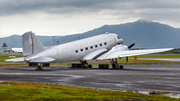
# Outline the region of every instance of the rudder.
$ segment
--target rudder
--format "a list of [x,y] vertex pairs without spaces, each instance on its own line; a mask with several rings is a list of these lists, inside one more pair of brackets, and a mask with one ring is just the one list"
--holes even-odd
[[45,50],[45,48],[39,40],[35,35],[35,34],[30,31],[31,32],[27,32],[22,35],[23,47],[23,56],[26,57],[36,54]]

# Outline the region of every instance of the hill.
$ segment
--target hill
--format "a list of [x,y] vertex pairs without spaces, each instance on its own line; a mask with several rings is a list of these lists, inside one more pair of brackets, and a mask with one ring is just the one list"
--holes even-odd
[[[14,47],[21,48],[22,46],[22,36],[20,35],[12,35],[12,36],[1,38],[0,37],[0,41],[1,49],[3,44],[3,43],[7,43],[5,44],[9,47],[6,48],[16,48]],[[48,41],[48,40],[52,40],[54,38],[51,36],[37,36],[38,38],[42,43],[42,44]],[[55,36],[55,38],[59,38],[62,36]],[[53,45],[53,41],[51,44]]]
[[[171,47],[176,48],[180,48],[180,29],[178,28],[174,28],[168,25],[157,23],[159,22],[151,22],[143,20],[138,20],[138,21],[130,23],[121,24],[117,25],[105,25],[99,28],[80,34],[71,35],[60,37],[62,38],[58,38],[54,41],[60,41],[60,43],[64,43],[76,40],[79,40],[80,38],[84,38],[96,35],[101,34],[104,32],[114,33],[118,34],[118,36],[124,39],[124,43],[125,45],[129,45],[133,43],[137,43],[136,44],[134,48],[167,48]],[[46,46],[50,46],[51,45],[49,41],[46,41],[48,42],[44,43]]]
[[[64,43],[82,39],[82,38],[86,38],[92,36],[99,35],[97,34],[102,34],[105,32],[114,33],[118,34],[118,36],[124,39],[124,43],[122,44],[129,45],[133,43],[135,43],[137,44],[133,47],[136,48],[172,48],[170,47],[176,48],[180,48],[180,28],[174,28],[168,25],[159,23],[157,22],[152,22],[143,20],[139,20],[135,22],[134,22],[116,25],[105,25],[99,28],[94,29],[84,33],[71,35],[63,36],[55,36],[54,43],[55,44],[62,44]],[[15,35],[12,36],[4,38],[0,38],[0,46],[2,43],[2,46],[4,42],[7,43],[8,47],[8,48],[17,47],[22,47],[22,41],[21,36]],[[43,44],[43,45],[48,46],[54,45],[53,44],[53,40],[52,36],[38,36],[38,37]]]

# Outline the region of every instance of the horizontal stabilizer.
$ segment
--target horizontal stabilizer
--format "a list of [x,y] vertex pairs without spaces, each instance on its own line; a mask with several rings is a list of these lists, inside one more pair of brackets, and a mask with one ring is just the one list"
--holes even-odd
[[20,61],[18,62],[23,61],[24,61],[24,60],[23,56],[22,58],[16,58],[4,60],[7,61]]
[[106,53],[98,58],[96,59],[99,60],[107,59],[116,58],[120,58],[128,56],[145,55],[143,54],[146,54],[155,53],[167,51],[174,49],[172,48],[166,48],[162,49],[151,49],[137,50],[123,50],[125,51],[119,50],[115,51]]
[[55,60],[55,59],[48,57],[38,57],[36,58],[35,58],[27,60],[28,62],[39,63],[49,63]]

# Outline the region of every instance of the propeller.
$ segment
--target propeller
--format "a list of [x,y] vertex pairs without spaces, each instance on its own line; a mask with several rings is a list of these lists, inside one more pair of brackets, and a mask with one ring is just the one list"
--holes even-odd
[[128,45],[128,49],[129,49],[135,45],[135,43],[131,44],[129,47]]
[[[129,50],[131,48],[136,44],[134,43],[129,46],[128,47]],[[128,57],[126,57],[126,62],[128,62]]]

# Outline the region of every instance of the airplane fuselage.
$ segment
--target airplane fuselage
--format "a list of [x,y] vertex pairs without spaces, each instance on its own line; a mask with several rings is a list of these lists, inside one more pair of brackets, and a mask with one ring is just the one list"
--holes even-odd
[[[94,36],[92,37],[79,40],[67,43],[60,45],[50,47],[47,49],[41,52],[36,55],[34,56],[36,57],[31,57],[32,60],[32,58],[43,57],[48,57],[56,59],[50,63],[58,63],[67,62],[78,61],[82,60],[82,58],[88,54],[93,52],[97,50],[104,49],[109,50],[114,46],[118,44],[122,44],[123,43],[123,39],[119,38],[117,34],[102,34],[100,35]],[[30,60],[29,62],[31,62]]]

